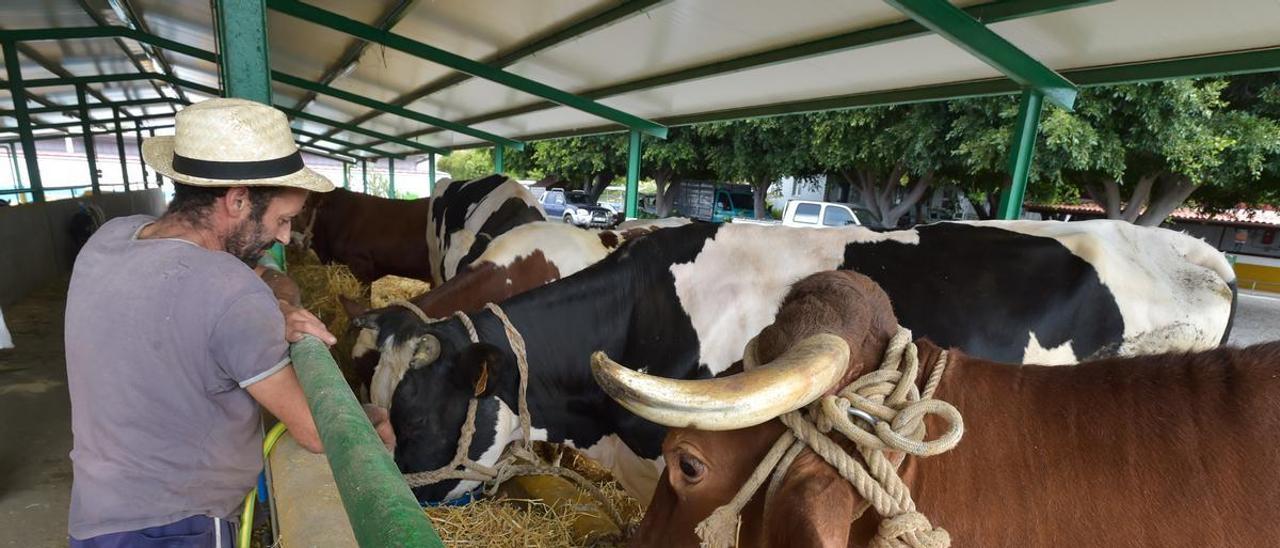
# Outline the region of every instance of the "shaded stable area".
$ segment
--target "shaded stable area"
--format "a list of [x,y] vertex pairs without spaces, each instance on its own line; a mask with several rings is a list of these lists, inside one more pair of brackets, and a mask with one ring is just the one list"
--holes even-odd
[[[424,156],[433,167],[435,157],[462,148],[492,147],[496,172],[503,172],[504,149],[519,150],[532,140],[612,132],[628,134],[627,212],[634,217],[643,139],[665,139],[668,126],[794,113],[994,95],[1020,95],[1020,109],[1011,134],[1008,169],[1012,183],[1000,206],[1001,218],[1018,218],[1043,102],[1071,109],[1078,87],[1280,69],[1280,45],[1274,37],[1280,10],[1273,0],[1238,0],[1230,9],[1197,0],[1010,0],[995,2],[898,0],[834,3],[821,0],[740,3],[729,9],[703,2],[670,0],[507,2],[490,5],[462,2],[303,2],[296,0],[81,0],[9,1],[0,6],[0,42],[5,70],[0,101],[0,144],[11,146],[15,187],[0,192],[41,203],[57,185],[41,179],[36,140],[83,137],[91,189],[101,191],[93,135],[116,135],[117,159],[126,157],[121,133],[166,132],[180,108],[213,97],[238,97],[275,105],[287,114],[303,149],[343,163],[344,186],[351,167],[386,160],[394,194],[394,161]],[[0,525],[23,534],[57,533],[16,542],[20,546],[61,545],[65,504],[39,488],[65,493],[65,478],[42,474],[65,466],[67,420],[58,313],[25,314],[35,295],[9,313],[19,348],[4,357],[34,352],[22,362],[36,365],[3,374],[45,376],[0,385],[0,391],[26,387],[20,395],[3,394],[6,429],[5,459],[21,459],[22,469],[4,477],[4,511],[50,509]],[[406,514],[424,522],[389,461],[373,483],[362,477],[358,455],[377,443],[340,379],[312,374],[334,367],[328,352],[297,352],[293,357],[314,416],[354,416],[349,422],[317,421],[355,537],[378,547],[418,537],[376,529],[369,515],[394,516],[383,503],[399,496]],[[56,240],[59,206],[18,212],[25,247],[0,258],[0,306],[22,297],[33,287],[65,273],[70,262]],[[38,317],[55,318],[57,329],[26,324]],[[369,496],[371,483],[386,493]]]
[[[66,546],[66,523],[72,475],[68,454],[71,448],[70,411],[66,382],[62,332],[66,287],[65,279],[41,287],[14,305],[4,307],[5,318],[17,346],[10,350],[0,350],[0,441],[0,510],[0,547],[43,547]],[[1242,346],[1280,339],[1280,298],[1260,293],[1241,291],[1230,344]],[[315,523],[312,539],[346,539],[350,546],[351,533],[348,523]],[[327,488],[316,487],[332,499],[337,491],[325,465],[295,466],[296,470],[321,474],[314,478],[300,478],[299,483],[329,484]],[[288,460],[323,461],[323,456],[306,454],[288,439],[283,452],[273,457],[273,464],[285,464]],[[299,506],[282,518],[304,523],[310,518],[304,513],[317,508]],[[299,493],[273,493],[277,496],[306,497],[315,490]],[[327,508],[338,502],[329,499]]]
[[3,251],[0,255],[0,306],[16,301],[32,290],[70,273],[76,252],[71,229],[74,217],[82,208],[82,204],[98,206],[103,214],[104,221],[117,217],[144,213],[158,216],[166,206],[160,189],[142,191],[102,194],[75,200],[62,200],[0,208],[0,234],[4,234]]
[[67,519],[72,473],[69,455],[72,445],[70,414],[63,347],[63,319],[67,282],[65,278],[39,288],[14,305],[4,307],[5,321],[14,338],[15,348],[0,351],[0,506],[0,546],[40,548],[67,546]]

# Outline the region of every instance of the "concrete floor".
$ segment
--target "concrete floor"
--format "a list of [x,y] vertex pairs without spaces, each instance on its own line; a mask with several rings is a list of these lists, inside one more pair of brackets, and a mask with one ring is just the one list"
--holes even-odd
[[16,305],[4,308],[4,319],[14,338],[15,349],[0,350],[0,547],[67,547],[66,527],[72,471],[68,454],[71,449],[70,410],[63,353],[63,314],[66,286],[65,280],[37,291]]
[[[64,281],[38,291],[16,305],[4,309],[4,317],[14,337],[16,349],[0,351],[0,547],[23,547],[40,548],[67,546],[66,522],[72,473],[68,454],[71,448],[70,408],[65,379],[62,320],[66,286]],[[1230,343],[1242,346],[1280,338],[1280,296],[1241,291],[1236,320]]]
[[1236,316],[1229,343],[1238,346],[1247,346],[1267,341],[1280,340],[1280,294],[1241,290],[1238,295]]

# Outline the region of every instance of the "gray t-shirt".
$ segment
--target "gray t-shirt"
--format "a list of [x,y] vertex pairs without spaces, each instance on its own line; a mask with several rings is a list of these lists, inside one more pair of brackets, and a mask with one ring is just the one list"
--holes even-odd
[[72,410],[74,476],[69,521],[69,534],[78,539],[166,524],[194,515],[232,517],[262,467],[259,407],[244,388],[275,373],[288,364],[283,317],[271,291],[251,269],[231,254],[208,250],[181,239],[136,239],[139,230],[154,219],[146,215],[108,221],[84,246],[75,263],[67,300],[65,331],[66,362]]

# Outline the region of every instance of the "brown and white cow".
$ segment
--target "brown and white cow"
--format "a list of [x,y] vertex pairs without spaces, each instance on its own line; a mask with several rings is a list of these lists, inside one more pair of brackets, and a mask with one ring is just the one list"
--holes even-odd
[[388,274],[430,281],[429,254],[424,235],[426,231],[431,199],[393,200],[337,188],[328,193],[311,193],[306,210],[299,220],[310,240],[301,242],[314,250],[322,263],[336,262],[347,265],[354,276],[366,285]]
[[[1067,368],[1007,364],[978,359],[952,348],[936,398],[952,403],[963,414],[965,437],[948,453],[924,459],[908,457],[899,470],[921,513],[950,534],[954,546],[1275,546],[1280,535],[1280,450],[1272,440],[1280,428],[1280,341],[1250,347],[1091,361]],[[770,418],[803,406],[825,391],[809,387],[818,377],[835,378],[826,394],[875,368],[898,324],[886,293],[864,275],[846,271],[818,273],[798,282],[785,299],[774,323],[759,334],[755,355],[766,365],[728,377],[695,381],[668,380],[628,371],[602,357],[592,367],[602,387],[626,409],[672,428],[662,445],[667,469],[632,543],[636,546],[698,546],[695,526],[734,495],[786,427]],[[866,546],[881,520],[872,510],[853,521],[862,498],[831,466],[807,448],[795,461],[765,508],[763,487],[742,511],[740,546]],[[800,363],[786,353],[823,332],[839,336],[851,349],[846,363]],[[934,364],[942,349],[921,338],[921,364]],[[792,397],[751,398],[761,386]],[[938,421],[928,420],[929,432],[940,432]],[[760,375],[773,375],[773,382],[760,383]]]
[[502,175],[492,175],[479,179],[458,181],[444,180],[439,182],[432,197],[414,200],[394,200],[338,189],[329,193],[312,195],[306,212],[299,219],[305,241],[324,263],[335,262],[346,264],[361,282],[368,284],[388,274],[420,279],[438,286],[480,254],[492,240],[516,226],[545,219],[532,195],[519,182]]
[[[498,303],[516,295],[573,274],[602,259],[623,244],[661,228],[689,224],[688,218],[626,221],[613,230],[586,230],[564,223],[548,221],[528,223],[515,227],[493,239],[482,253],[440,285],[410,300],[430,318],[445,318],[456,312],[472,313],[480,311],[486,303]],[[419,322],[415,313],[399,305],[370,310],[362,304],[343,297],[342,303],[354,326],[360,329],[356,343],[352,349],[352,363],[357,378],[370,387],[369,400],[385,407],[390,404],[391,393],[408,368],[413,351],[408,334]]]

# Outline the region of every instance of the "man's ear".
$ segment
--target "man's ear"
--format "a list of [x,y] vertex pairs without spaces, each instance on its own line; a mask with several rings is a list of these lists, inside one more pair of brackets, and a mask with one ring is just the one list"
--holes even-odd
[[504,373],[505,354],[497,347],[487,343],[473,343],[464,348],[458,355],[451,370],[451,379],[460,387],[471,391],[475,397],[487,397],[497,391],[498,381]]
[[250,190],[246,187],[231,187],[224,196],[224,207],[227,214],[230,218],[239,220],[247,217],[251,214],[252,204],[250,198]]

